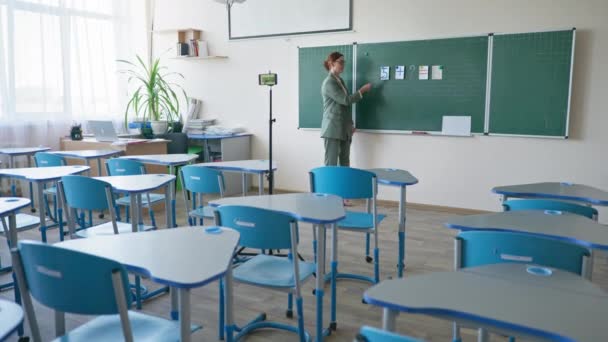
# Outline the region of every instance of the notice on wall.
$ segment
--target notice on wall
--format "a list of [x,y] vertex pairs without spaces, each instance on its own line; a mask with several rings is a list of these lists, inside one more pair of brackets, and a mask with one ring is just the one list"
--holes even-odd
[[399,80],[403,80],[405,77],[405,66],[401,65],[395,67],[395,79]]
[[427,65],[421,65],[420,64],[418,73],[419,75],[419,80],[428,80],[429,78],[429,66]]
[[390,67],[388,66],[381,66],[380,75],[380,80],[389,80],[390,76]]
[[431,73],[432,71],[431,76],[432,80],[442,80],[443,78],[443,66],[441,65],[433,65],[432,68]]

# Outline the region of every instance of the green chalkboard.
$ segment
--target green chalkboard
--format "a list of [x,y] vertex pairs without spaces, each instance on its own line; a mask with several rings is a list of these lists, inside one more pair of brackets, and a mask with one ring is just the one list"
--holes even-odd
[[344,55],[346,61],[343,74],[341,76],[347,85],[347,89],[351,89],[352,85],[353,51],[353,44],[349,45],[343,45],[319,47],[299,48],[299,128],[320,128],[323,114],[323,105],[321,93],[321,87],[323,80],[327,77],[328,73],[322,64],[330,53],[337,51]]
[[[442,117],[448,115],[471,116],[472,132],[483,132],[484,126],[488,47],[488,36],[427,40],[366,44],[358,44],[356,48],[357,61],[356,72],[358,86],[371,82],[374,89],[356,105],[356,126],[360,129],[385,130],[399,130],[442,131]],[[432,80],[432,65],[443,66],[443,80]],[[419,66],[429,66],[429,80],[419,80]],[[406,74],[403,80],[395,79],[395,66],[405,66]],[[382,66],[390,66],[390,80],[379,79]]]
[[571,70],[574,30],[516,34],[495,35],[493,39],[490,115],[489,133],[548,136],[567,136]]

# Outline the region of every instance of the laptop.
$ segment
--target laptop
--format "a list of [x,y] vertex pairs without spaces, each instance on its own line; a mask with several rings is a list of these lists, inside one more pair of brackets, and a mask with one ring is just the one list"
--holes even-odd
[[97,141],[104,142],[113,142],[118,141],[118,137],[112,121],[93,120],[89,120],[88,123],[90,131],[93,133]]

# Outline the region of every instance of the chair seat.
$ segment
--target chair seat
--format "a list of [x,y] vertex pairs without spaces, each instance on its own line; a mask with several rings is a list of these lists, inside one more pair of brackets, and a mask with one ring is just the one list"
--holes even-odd
[[[88,228],[80,230],[76,232],[76,236],[83,238],[88,238],[97,236],[108,235],[114,235],[114,231],[113,229],[112,222],[107,222],[105,223]],[[132,228],[131,223],[117,222],[118,230],[119,234],[132,233]],[[140,225],[139,231],[145,231],[150,230],[155,228],[151,226]]]
[[44,189],[43,192],[45,194],[52,195],[56,195],[57,191],[57,189],[54,185],[53,187],[49,187]]
[[189,212],[189,216],[193,217],[214,218],[214,213],[215,209],[213,207],[209,206],[205,206],[202,208],[198,208]]
[[[373,228],[373,214],[364,212],[346,211],[346,217],[342,220],[337,223],[339,228],[356,230],[371,229]],[[387,215],[382,214],[377,214],[378,225]]]
[[[279,288],[286,288],[295,287],[293,272],[293,266],[288,258],[260,254],[250,259],[234,269],[233,274],[236,280],[242,282],[255,285]],[[315,264],[307,262],[299,261],[300,282],[304,281],[312,275],[315,271]]]
[[[150,201],[151,205],[165,200],[165,196],[163,194],[149,193]],[[124,206],[130,206],[130,200],[131,200],[129,195],[126,195],[126,196],[118,198],[115,202],[116,204]],[[149,205],[147,196],[146,194],[142,194],[142,206],[146,207]]]
[[[103,341],[124,341],[124,337],[122,329],[119,315],[108,315],[106,316],[100,316],[70,331],[65,335],[54,340],[54,342]],[[139,312],[129,311],[129,318],[133,333],[134,341],[180,341],[180,336],[179,321],[173,321],[140,313]],[[195,332],[201,328],[193,325],[190,331]]]

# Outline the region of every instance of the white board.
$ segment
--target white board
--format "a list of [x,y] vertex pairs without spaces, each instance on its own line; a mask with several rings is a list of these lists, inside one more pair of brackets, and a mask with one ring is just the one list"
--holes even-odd
[[273,36],[352,30],[351,13],[352,0],[248,0],[241,3],[234,3],[231,7],[229,14],[229,39],[253,38]]

